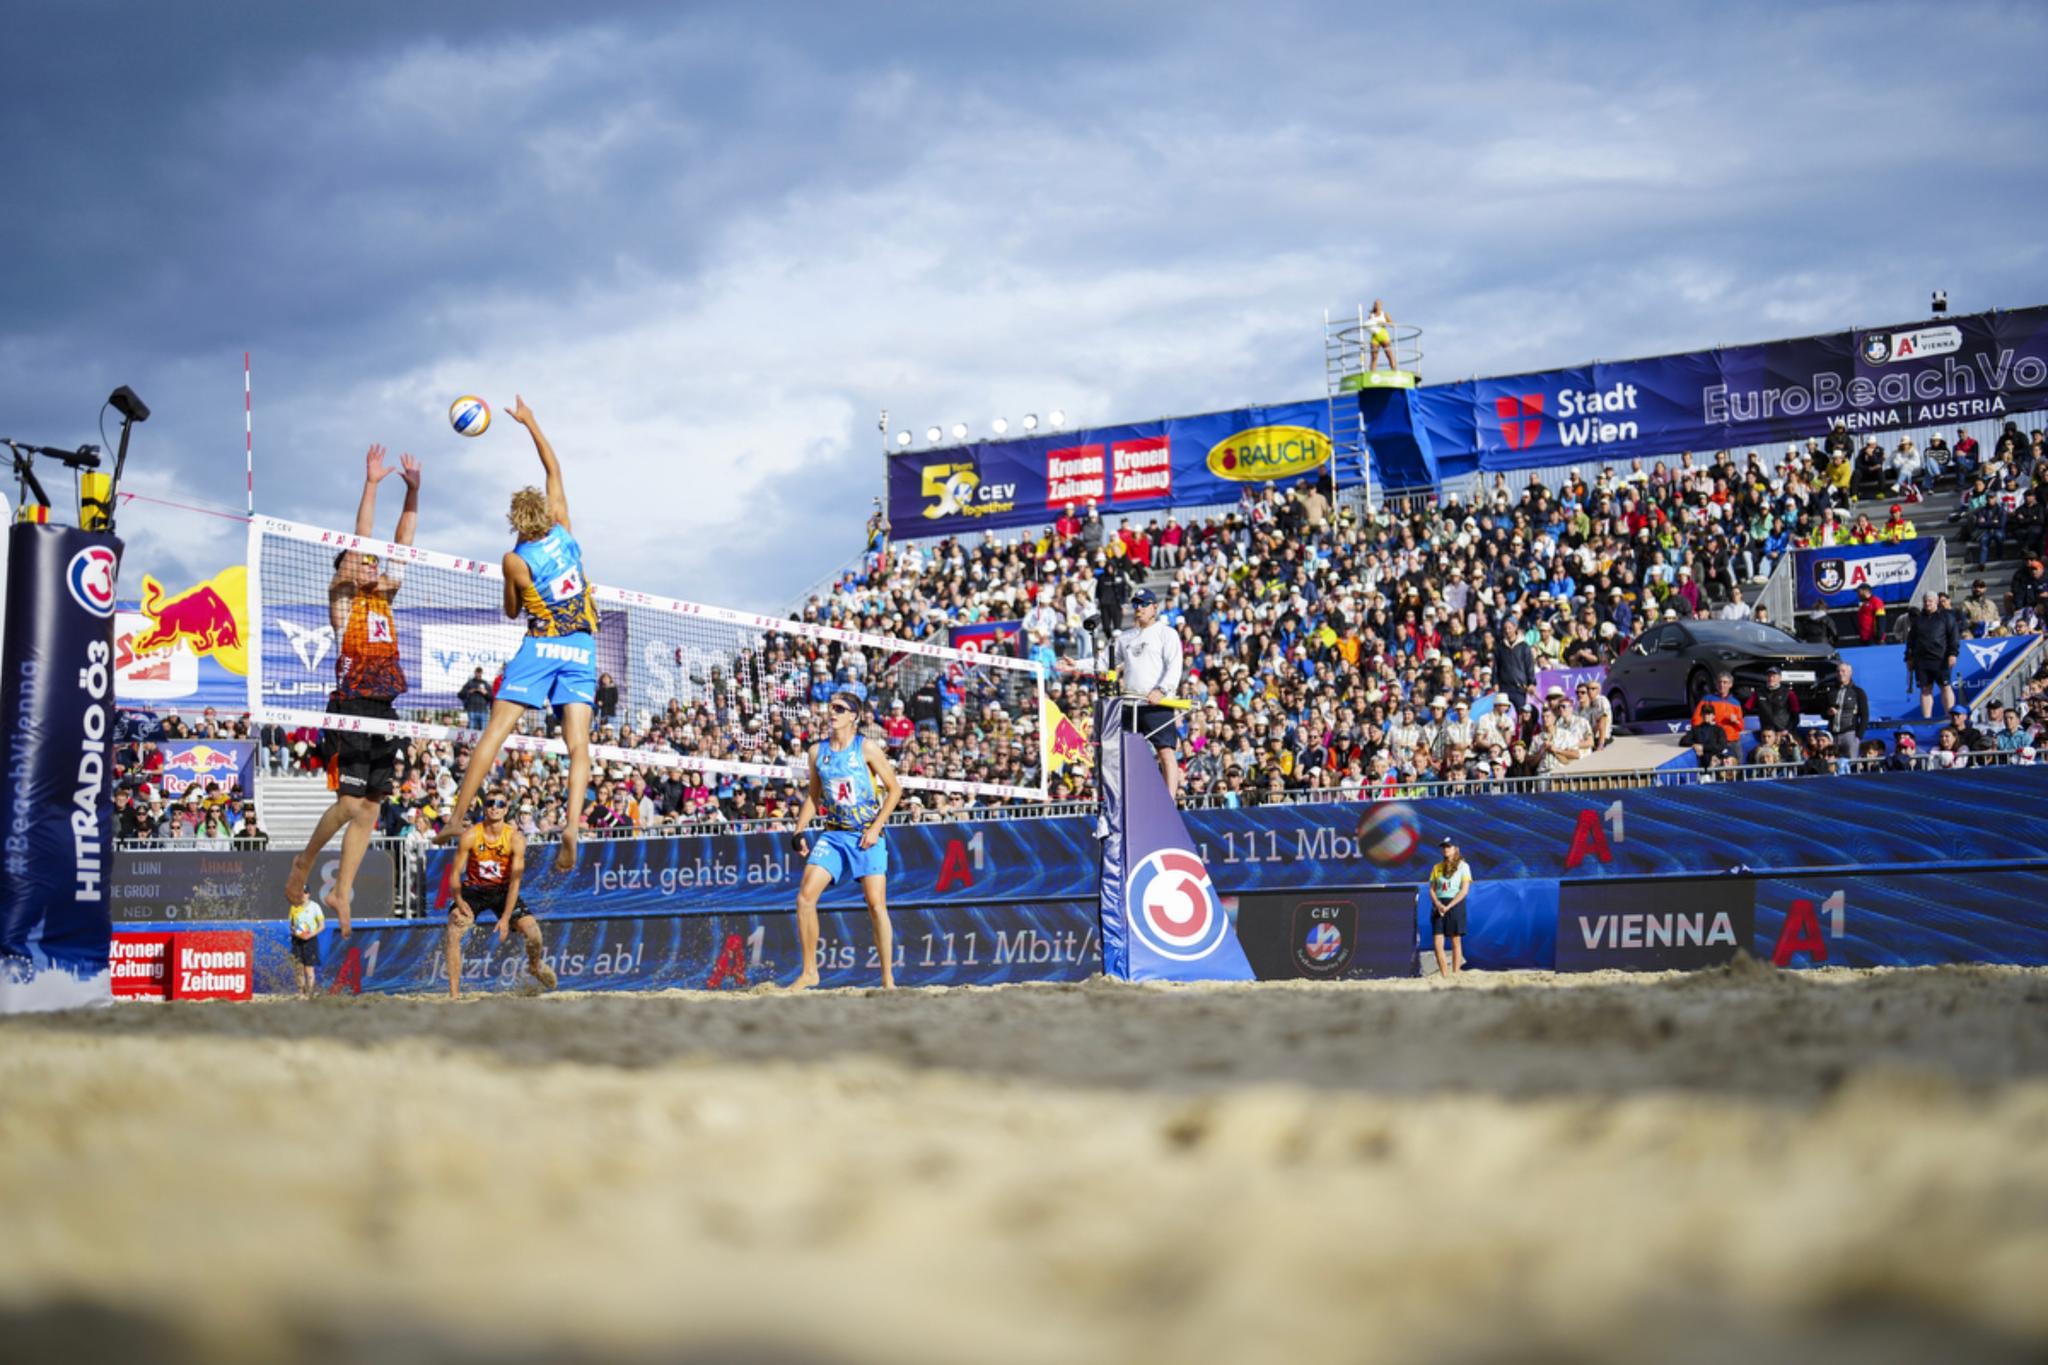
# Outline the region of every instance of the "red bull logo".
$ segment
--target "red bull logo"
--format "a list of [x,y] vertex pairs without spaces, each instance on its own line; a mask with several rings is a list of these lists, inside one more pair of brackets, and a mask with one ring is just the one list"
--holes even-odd
[[1071,767],[1086,768],[1090,763],[1089,740],[1054,701],[1045,701],[1044,719],[1049,773],[1059,773]]
[[218,782],[223,789],[232,786],[238,780],[243,763],[243,755],[235,751],[204,743],[187,746],[166,751],[163,773],[163,784],[166,794],[174,797],[182,794],[190,786],[204,787],[208,781]]
[[137,655],[171,649],[182,642],[196,657],[212,657],[233,674],[247,675],[245,619],[247,595],[245,565],[231,565],[210,579],[175,596],[167,595],[155,577],[144,575],[140,610],[153,622],[150,630],[135,636],[132,647]]

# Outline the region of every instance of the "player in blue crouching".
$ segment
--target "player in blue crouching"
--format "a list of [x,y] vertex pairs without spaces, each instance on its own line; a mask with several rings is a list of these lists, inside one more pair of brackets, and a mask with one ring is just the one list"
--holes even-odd
[[[881,743],[857,733],[863,702],[857,693],[841,690],[828,701],[828,738],[813,747],[809,760],[809,785],[791,842],[807,858],[796,901],[803,970],[791,989],[814,987],[819,982],[817,903],[824,890],[850,877],[858,877],[869,910],[884,989],[893,988],[893,939],[886,903],[887,848],[880,835],[903,790]],[[814,835],[810,827],[815,819],[824,827]]]

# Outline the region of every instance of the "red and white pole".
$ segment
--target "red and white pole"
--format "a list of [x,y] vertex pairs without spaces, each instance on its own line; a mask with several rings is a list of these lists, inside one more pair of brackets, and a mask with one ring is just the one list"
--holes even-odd
[[251,378],[250,353],[245,351],[245,459],[247,506],[248,515],[253,518],[254,512],[253,483],[253,408]]

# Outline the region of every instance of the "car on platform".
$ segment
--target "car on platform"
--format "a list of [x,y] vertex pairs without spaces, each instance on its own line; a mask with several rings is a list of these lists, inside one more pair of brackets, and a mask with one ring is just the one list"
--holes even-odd
[[1830,707],[1838,684],[1839,653],[1829,645],[1804,642],[1771,624],[1698,618],[1663,619],[1645,629],[1608,670],[1604,685],[1618,720],[1641,721],[1688,717],[1697,703],[1714,689],[1714,677],[1723,670],[1733,674],[1738,698],[1765,686],[1768,667],[1778,665],[1782,680],[1797,694],[1802,713],[1816,714]]

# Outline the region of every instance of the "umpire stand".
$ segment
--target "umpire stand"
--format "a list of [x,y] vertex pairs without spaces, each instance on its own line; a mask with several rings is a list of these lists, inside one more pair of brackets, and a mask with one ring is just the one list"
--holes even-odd
[[1151,740],[1136,727],[1142,697],[1108,695],[1098,699],[1095,716],[1098,782],[1100,793],[1099,929],[1105,975],[1127,981],[1251,981],[1254,977],[1231,920],[1157,766]]
[[1381,352],[1379,368],[1374,368],[1373,335],[1365,308],[1360,304],[1354,316],[1324,314],[1324,340],[1327,396],[1332,446],[1332,501],[1347,474],[1354,475],[1369,507],[1373,496],[1373,477],[1359,393],[1369,389],[1410,388],[1420,385],[1421,327],[1395,323],[1389,330],[1394,363],[1389,369]]

